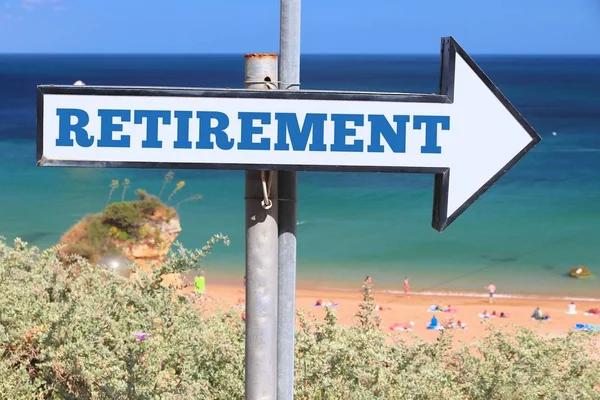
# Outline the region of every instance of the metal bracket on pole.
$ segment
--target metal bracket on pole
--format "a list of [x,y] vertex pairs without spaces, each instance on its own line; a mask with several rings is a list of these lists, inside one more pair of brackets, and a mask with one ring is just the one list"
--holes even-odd
[[[277,400],[293,400],[294,388],[295,325],[296,317],[296,307],[295,303],[296,289],[296,264],[297,242],[296,238],[297,216],[297,173],[293,171],[279,171],[278,181],[279,199],[279,257],[278,298],[277,355],[278,368],[277,375]],[[301,0],[281,0],[280,19],[280,34],[279,89],[299,90],[300,78],[300,26]]]
[[[248,170],[245,177],[246,228],[246,326],[245,349],[245,399],[250,400],[275,400],[277,392],[277,306],[278,284],[278,222],[277,171],[271,171],[267,179],[265,171]],[[278,81],[277,54],[249,54],[245,56],[246,88],[264,89]]]

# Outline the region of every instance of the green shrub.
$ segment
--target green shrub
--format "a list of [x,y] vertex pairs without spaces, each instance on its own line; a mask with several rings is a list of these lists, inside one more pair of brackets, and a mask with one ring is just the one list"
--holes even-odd
[[126,241],[126,240],[130,239],[130,235],[126,232],[124,231],[119,231],[118,236],[117,234],[117,239],[121,241]]
[[151,228],[150,224],[146,223],[139,228],[138,233],[139,238],[143,240],[144,239],[145,239],[150,235],[151,231],[152,228]]
[[142,200],[141,199],[138,203],[139,208],[142,215],[147,216],[151,215],[160,208],[165,206],[156,198],[152,197]]
[[66,251],[67,254],[78,255],[88,260],[92,260],[95,255],[96,251],[94,249],[90,244],[82,242],[77,242],[79,243],[74,243],[67,246]]
[[[244,325],[237,310],[207,314],[195,296],[182,297],[160,285],[161,274],[199,268],[199,263],[220,240],[228,244],[227,237],[216,235],[200,250],[188,251],[178,246],[151,277],[138,270],[139,280],[129,281],[78,258],[64,266],[54,248],[40,253],[17,239],[12,247],[0,243],[0,399],[244,399]],[[300,313],[301,326],[296,333],[295,398],[300,399],[572,399],[600,399],[600,366],[593,346],[596,337],[580,332],[549,338],[522,327],[511,333],[490,328],[487,338],[460,348],[452,347],[452,332],[444,330],[433,344],[414,338],[409,344],[378,329],[371,287],[367,285],[355,325],[348,327],[337,326],[335,313],[329,308],[323,322]]]
[[166,211],[166,222],[169,223],[171,219],[175,217],[177,214],[176,210],[172,208],[167,208]]
[[[188,300],[176,298],[172,289],[160,287],[160,274],[195,267],[219,240],[228,243],[227,237],[215,236],[207,245],[206,250],[190,252],[179,248],[170,261],[163,264],[153,277],[143,274],[138,282],[131,282],[107,271],[95,267],[79,257],[64,266],[54,249],[42,253],[17,240],[13,248],[0,243],[0,316],[0,399],[193,399],[241,399],[243,390],[243,327],[239,314],[231,312],[203,318],[202,313]],[[149,333],[149,337],[143,341],[134,336],[138,332]]]
[[109,231],[110,227],[103,222],[101,216],[97,215],[89,215],[85,217],[85,222],[87,226],[86,235],[87,241],[90,246],[97,248],[102,247],[106,239],[109,235]]
[[136,192],[136,193],[140,200],[144,200],[149,198],[152,197],[146,190],[141,189],[137,189]]
[[142,221],[139,208],[138,202],[119,202],[117,203],[112,203],[106,207],[102,215],[102,222],[107,225],[112,226],[116,226],[119,230],[131,233],[136,232],[139,225]]
[[86,226],[85,236],[78,242],[69,244],[66,249],[67,253],[78,254],[87,259],[93,261],[98,257],[117,250],[117,246],[108,239],[110,235],[110,229],[109,225],[104,224],[100,215],[89,215],[85,217],[84,222]]
[[[141,195],[142,199],[137,201],[119,202],[108,205],[101,216],[101,223],[106,226],[106,230],[110,226],[116,227],[121,233],[124,232],[129,236],[141,238],[140,229],[145,219],[161,208],[165,208],[168,219],[174,216],[174,210],[168,209],[155,197],[148,195]],[[127,240],[122,238],[117,235],[120,240]],[[145,237],[149,233],[145,232]]]

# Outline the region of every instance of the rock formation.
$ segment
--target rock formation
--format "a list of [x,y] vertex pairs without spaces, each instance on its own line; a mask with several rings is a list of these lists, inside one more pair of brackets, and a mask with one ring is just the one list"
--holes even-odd
[[151,268],[152,264],[161,262],[165,260],[170,247],[181,231],[180,221],[175,209],[164,204],[157,198],[142,191],[138,191],[139,200],[110,203],[101,214],[87,215],[64,234],[59,243],[65,246],[61,251],[63,255],[77,254],[95,263],[105,254],[121,254],[142,267]]

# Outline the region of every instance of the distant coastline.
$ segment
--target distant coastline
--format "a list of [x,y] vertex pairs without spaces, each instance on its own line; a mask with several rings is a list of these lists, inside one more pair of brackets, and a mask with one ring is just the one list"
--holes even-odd
[[[359,279],[353,283],[330,280],[324,280],[317,282],[310,279],[298,279],[296,286],[298,291],[317,291],[335,293],[358,293],[362,291],[361,287],[362,283]],[[527,293],[497,293],[494,298],[500,300],[504,299],[511,300],[538,301],[593,302],[600,303],[600,297],[569,295],[559,296],[548,293],[540,293],[531,292]],[[441,290],[437,291],[431,290],[411,290],[409,297],[431,297],[477,299],[488,300],[488,295],[482,287],[482,291],[478,292],[467,290]],[[207,266],[208,270],[207,281],[207,287],[213,286],[220,287],[234,287],[240,285],[241,279],[235,275],[212,270],[209,264]],[[404,294],[402,290],[389,289],[377,289],[378,284],[375,281],[374,288],[374,294],[379,293],[388,296],[396,296],[399,298],[404,298]]]

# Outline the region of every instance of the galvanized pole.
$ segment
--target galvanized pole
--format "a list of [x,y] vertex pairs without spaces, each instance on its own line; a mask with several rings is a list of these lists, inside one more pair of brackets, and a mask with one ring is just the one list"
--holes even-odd
[[[275,400],[277,393],[277,327],[278,263],[278,212],[277,171],[265,172],[251,170],[246,172],[245,181],[246,226],[246,326],[245,349],[245,399],[250,400]],[[260,89],[275,88],[278,77],[276,54],[249,54],[245,56],[246,87]],[[264,199],[266,190],[268,199]]]
[[[277,357],[278,362],[277,393],[278,400],[284,400],[293,399],[294,387],[295,322],[296,266],[297,243],[296,238],[297,214],[297,175],[295,171],[279,171],[279,259]],[[300,74],[300,37],[301,15],[301,0],[281,0],[280,7],[280,34],[279,89],[299,90]]]

